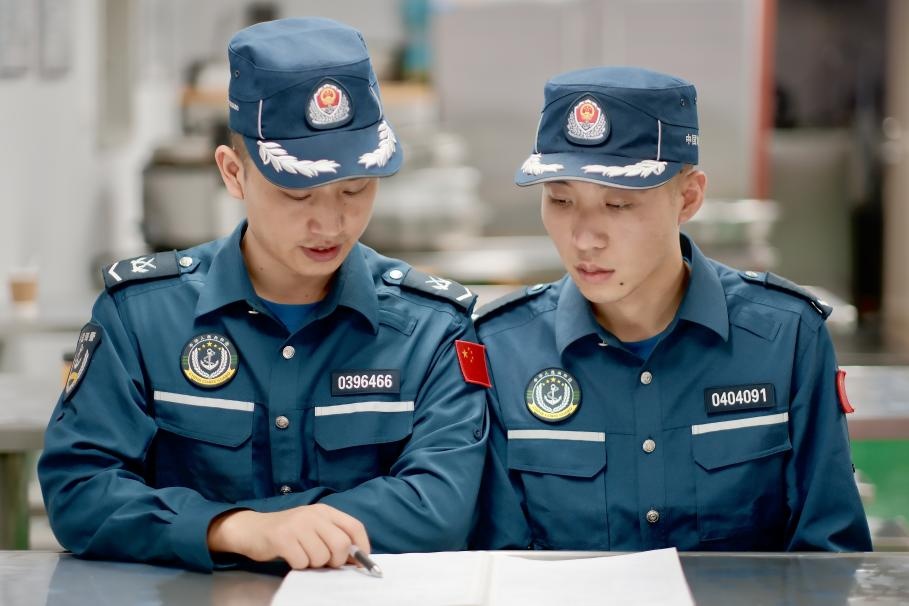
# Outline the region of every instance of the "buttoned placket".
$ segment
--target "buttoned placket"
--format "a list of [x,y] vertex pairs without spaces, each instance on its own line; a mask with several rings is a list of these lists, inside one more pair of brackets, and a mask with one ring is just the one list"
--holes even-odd
[[303,366],[304,362],[309,356],[303,355],[306,348],[301,336],[304,331],[300,331],[287,337],[273,352],[274,360],[268,385],[267,413],[269,418],[269,446],[270,450],[273,488],[278,494],[289,494],[302,488],[300,484],[303,470],[304,454],[301,441],[304,428],[304,410],[299,406],[301,394],[306,391],[305,382],[308,376]]
[[635,408],[635,432],[640,449],[636,451],[639,526],[641,531],[642,548],[647,549],[661,548],[665,545],[665,523],[663,511],[665,503],[665,465],[663,455],[658,447],[658,440],[661,435],[662,417],[661,387],[659,375],[653,368],[653,359],[655,355],[651,355],[647,361],[636,369],[632,391]]

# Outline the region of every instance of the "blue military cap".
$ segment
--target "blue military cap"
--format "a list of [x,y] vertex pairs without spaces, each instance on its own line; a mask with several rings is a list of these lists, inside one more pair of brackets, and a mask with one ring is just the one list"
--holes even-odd
[[321,18],[292,18],[260,23],[241,30],[229,42],[228,51],[231,73],[229,89],[229,127],[243,136],[250,155],[263,175],[274,184],[288,188],[307,188],[347,178],[388,176],[398,171],[402,162],[402,153],[390,124],[384,118],[378,85],[362,35],[357,30],[338,22]]
[[517,171],[516,184],[523,186],[546,181],[565,180],[582,180],[621,188],[645,189],[661,185],[678,173],[683,164],[697,164],[699,137],[695,87],[685,80],[645,69],[630,67],[599,67],[568,72],[554,77],[545,86],[543,107],[532,154]]

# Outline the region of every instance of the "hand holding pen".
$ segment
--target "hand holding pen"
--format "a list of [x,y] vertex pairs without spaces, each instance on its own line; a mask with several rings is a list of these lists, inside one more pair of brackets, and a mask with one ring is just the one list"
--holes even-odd
[[374,560],[361,550],[355,545],[351,545],[349,548],[349,555],[372,576],[380,578],[383,577],[383,573],[380,567],[376,564]]

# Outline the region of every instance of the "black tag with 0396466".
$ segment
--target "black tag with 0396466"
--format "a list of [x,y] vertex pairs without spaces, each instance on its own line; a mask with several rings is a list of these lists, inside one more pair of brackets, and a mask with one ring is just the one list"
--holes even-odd
[[400,369],[367,369],[365,370],[346,370],[333,372],[331,376],[331,396],[342,396],[358,394],[369,394],[400,393]]

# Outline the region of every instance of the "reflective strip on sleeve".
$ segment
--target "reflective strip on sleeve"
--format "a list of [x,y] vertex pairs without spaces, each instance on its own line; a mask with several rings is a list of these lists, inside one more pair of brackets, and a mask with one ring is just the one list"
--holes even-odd
[[162,402],[194,406],[253,412],[254,408],[254,403],[234,400],[193,396],[183,394],[159,391],[154,391],[154,400]]
[[408,401],[390,402],[382,401],[371,401],[325,406],[317,406],[314,408],[315,416],[323,416],[369,412],[380,412],[384,413],[407,412],[414,410],[414,401]]
[[734,420],[695,425],[691,426],[692,435],[696,435],[719,431],[750,427],[779,424],[788,422],[789,415],[787,411],[778,414],[752,417]]

